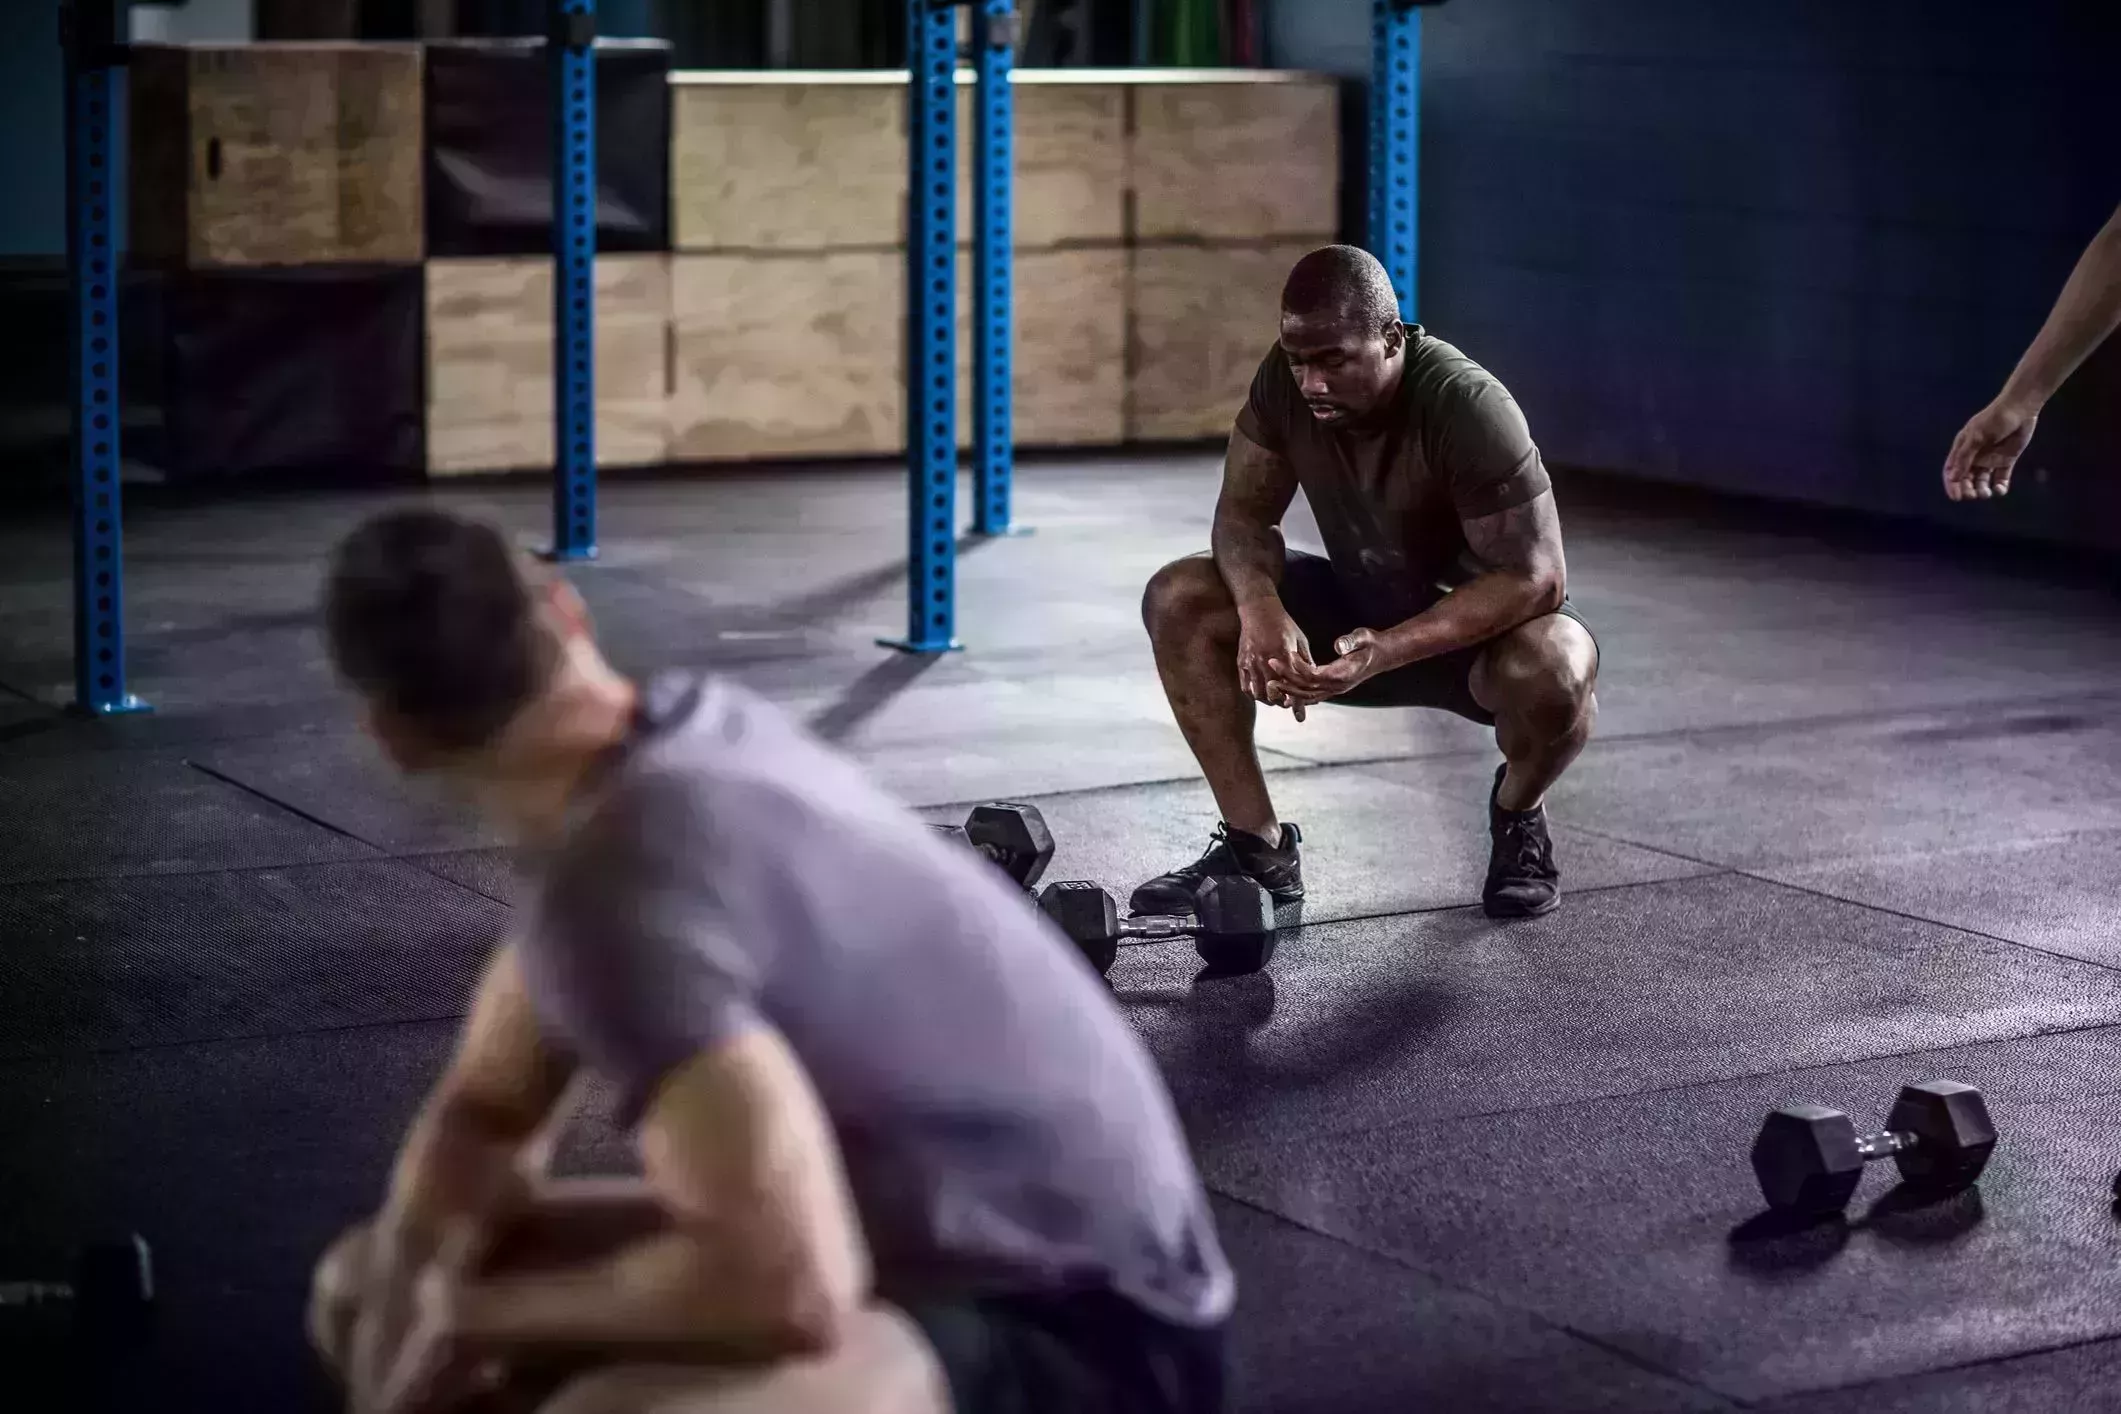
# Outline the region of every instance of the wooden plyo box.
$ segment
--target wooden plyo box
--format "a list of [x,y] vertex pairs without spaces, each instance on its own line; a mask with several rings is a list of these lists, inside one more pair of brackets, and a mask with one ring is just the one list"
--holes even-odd
[[1322,241],[1311,239],[1264,246],[1150,246],[1132,251],[1131,292],[1133,327],[1130,343],[1127,430],[1128,440],[1155,441],[1217,440],[1227,437],[1263,358],[1278,338],[1279,294],[1293,264]]
[[672,245],[677,251],[790,251],[887,246],[902,238],[907,175],[902,84],[702,81],[679,77],[672,87]]
[[903,444],[903,257],[891,250],[764,254],[680,254],[672,257],[674,391],[670,411],[672,461],[699,461],[839,455],[894,455]]
[[1339,225],[1339,91],[1330,79],[1275,75],[1260,80],[1143,82],[1133,89],[1134,115],[1130,157],[1135,239],[1261,240],[1335,231]]
[[[1020,250],[1090,242],[1116,243],[1124,239],[1128,175],[1127,92],[1119,83],[1044,81],[1066,71],[1031,71],[1013,84],[1015,119],[1013,133],[1014,174],[1013,243]],[[962,85],[959,95],[959,146],[958,221],[960,242],[970,244],[974,234],[975,91]]]
[[[906,238],[908,116],[905,83],[868,75],[823,83],[770,76],[679,76],[672,88],[672,173],[673,245],[678,251],[785,251],[868,248],[902,244]],[[1122,239],[1126,199],[1126,94],[1121,84],[1049,83],[1019,80],[1014,86],[1014,243],[1019,249]],[[960,242],[969,244],[973,234],[972,172],[976,154],[971,87],[959,87],[958,221]]]
[[[434,475],[549,467],[554,463],[553,261],[546,257],[437,258],[426,265],[428,471]],[[596,457],[605,466],[656,465],[669,456],[669,388],[670,266],[666,255],[629,254],[596,259]]]
[[341,263],[418,263],[423,253],[421,59],[415,45],[290,43],[135,47],[129,65],[130,253],[141,265],[166,269]]
[[[904,446],[904,254],[889,250],[820,252],[785,255],[699,254],[673,256],[673,345],[672,460],[695,461],[816,456],[897,455]],[[1019,444],[1055,446],[1117,444],[1124,431],[1127,252],[1112,247],[1020,252],[1016,263],[1016,334],[1013,351],[1014,435]],[[969,446],[973,428],[971,258],[960,256],[958,435]]]
[[[1053,447],[1115,445],[1125,438],[1128,252],[1118,247],[1019,251],[1014,262],[1015,331],[1012,350],[1013,439],[1018,445]],[[974,287],[972,258],[961,256],[958,329],[959,439],[968,448],[973,440]]]

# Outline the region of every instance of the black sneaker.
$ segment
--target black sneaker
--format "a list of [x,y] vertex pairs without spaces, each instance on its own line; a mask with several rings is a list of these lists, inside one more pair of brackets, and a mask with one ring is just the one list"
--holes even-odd
[[1203,880],[1211,876],[1243,875],[1252,879],[1268,892],[1278,904],[1292,903],[1304,897],[1299,846],[1302,836],[1298,826],[1284,822],[1279,846],[1271,845],[1263,838],[1224,824],[1218,825],[1207,850],[1198,861],[1144,883],[1133,892],[1129,907],[1135,915],[1191,914],[1194,910],[1194,895]]
[[1560,904],[1559,870],[1554,861],[1544,805],[1525,811],[1505,811],[1496,801],[1508,768],[1499,766],[1490,798],[1491,858],[1483,895],[1484,910],[1491,918],[1520,918],[1541,916]]

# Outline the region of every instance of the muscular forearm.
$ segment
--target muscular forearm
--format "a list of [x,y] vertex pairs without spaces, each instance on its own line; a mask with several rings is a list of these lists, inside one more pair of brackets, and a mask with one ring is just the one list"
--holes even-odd
[[769,1271],[749,1270],[728,1258],[728,1248],[681,1229],[671,1228],[632,1241],[596,1262],[477,1281],[463,1289],[456,1302],[455,1335],[465,1350],[476,1357],[503,1360],[528,1354],[550,1357],[750,1361],[812,1353],[831,1345],[841,1313],[833,1300],[796,1280]]
[[413,1269],[441,1256],[446,1243],[465,1249],[458,1260],[472,1260],[481,1238],[516,1190],[527,1137],[438,1104],[424,1114],[407,1137],[374,1229],[402,1269]]
[[2007,382],[1999,401],[2033,410],[2040,409],[2096,348],[2121,325],[2121,210],[2117,212],[2081,257],[2045,324]]
[[1215,517],[1211,542],[1215,563],[1236,605],[1242,610],[1250,604],[1277,597],[1285,562],[1285,544],[1280,528],[1225,504],[1219,506]]
[[[401,1260],[416,1264],[435,1258],[443,1242],[453,1238],[472,1249],[482,1247],[492,1225],[523,1196],[525,1185],[546,1171],[556,1139],[578,1091],[570,1085],[548,1111],[492,1108],[444,1089],[431,1099],[408,1135],[393,1171],[379,1229],[399,1247]],[[478,1255],[474,1249],[462,1254],[468,1260]]]
[[1476,577],[1445,596],[1427,610],[1379,634],[1382,671],[1480,644],[1532,619],[1557,610],[1564,596],[1559,576],[1496,570]]

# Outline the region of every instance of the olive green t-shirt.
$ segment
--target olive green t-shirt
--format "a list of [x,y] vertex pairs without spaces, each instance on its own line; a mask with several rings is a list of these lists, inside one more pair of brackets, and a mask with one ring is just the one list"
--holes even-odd
[[1528,503],[1549,489],[1550,481],[1519,405],[1498,380],[1453,346],[1412,325],[1400,390],[1390,407],[1360,427],[1326,428],[1313,419],[1278,344],[1263,360],[1236,426],[1247,439],[1291,463],[1320,528],[1336,576],[1371,627],[1384,628],[1417,614],[1482,568],[1470,558],[1461,523]]

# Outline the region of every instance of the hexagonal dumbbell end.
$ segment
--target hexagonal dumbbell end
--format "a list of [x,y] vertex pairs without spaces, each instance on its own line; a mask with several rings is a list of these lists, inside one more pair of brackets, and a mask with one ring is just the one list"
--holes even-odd
[[1195,894],[1195,944],[1197,953],[1212,970],[1222,973],[1251,973],[1261,971],[1272,957],[1278,938],[1278,928],[1273,898],[1256,881],[1244,876],[1211,876],[1202,882]]
[[1027,890],[1035,886],[1056,851],[1054,839],[1040,811],[1032,805],[996,801],[973,808],[963,828],[970,843],[994,860],[1010,878]]
[[1111,894],[1093,882],[1066,881],[1053,883],[1039,894],[1039,909],[1074,942],[1099,975],[1107,975],[1115,964],[1121,928],[1116,903]]
[[1980,1090],[1958,1082],[1939,1080],[1908,1085],[1903,1088],[1887,1119],[1887,1130],[1912,1135],[1917,1142],[1893,1155],[1903,1180],[1913,1186],[1946,1192],[1971,1185],[1984,1170],[1998,1137]]
[[1846,1114],[1816,1105],[1792,1103],[1768,1114],[1752,1146],[1751,1161],[1762,1195],[1772,1210],[1816,1217],[1845,1209],[1860,1182],[1866,1161],[1858,1148],[1856,1127]]

